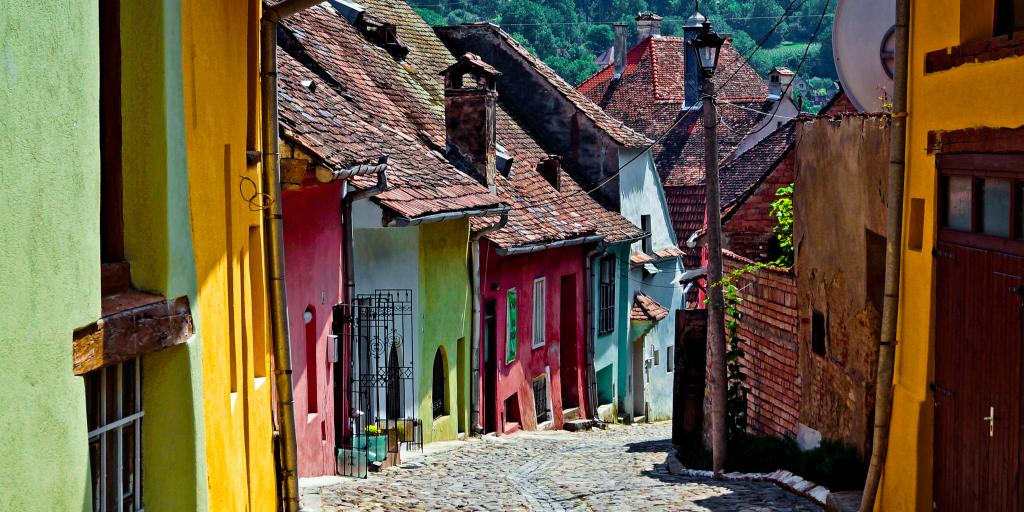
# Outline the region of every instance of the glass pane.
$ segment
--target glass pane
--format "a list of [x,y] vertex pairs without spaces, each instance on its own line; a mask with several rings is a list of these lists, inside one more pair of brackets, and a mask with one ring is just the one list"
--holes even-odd
[[983,179],[981,193],[982,232],[989,235],[1004,237],[1010,237],[1010,208],[1011,188],[1009,180],[993,179]]
[[123,416],[128,416],[137,412],[136,407],[136,363],[137,359],[131,359],[121,365],[123,378],[122,385],[122,404]]
[[92,482],[93,504],[93,510],[98,511],[102,510],[101,471],[101,443],[98,437],[91,440],[89,444],[90,461]]
[[946,203],[946,227],[960,231],[971,231],[972,205],[972,178],[963,176],[951,176],[946,179],[945,199]]

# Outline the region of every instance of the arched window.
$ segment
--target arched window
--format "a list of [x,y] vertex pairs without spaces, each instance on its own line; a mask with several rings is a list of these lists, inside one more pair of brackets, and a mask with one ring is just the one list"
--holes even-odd
[[443,347],[439,347],[435,355],[433,366],[432,393],[432,412],[435,419],[448,414],[448,403],[446,395],[447,385],[446,386],[447,367]]

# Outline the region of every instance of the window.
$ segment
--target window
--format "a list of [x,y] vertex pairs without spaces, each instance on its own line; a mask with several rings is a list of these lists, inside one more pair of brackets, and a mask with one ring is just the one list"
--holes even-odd
[[510,364],[516,359],[518,346],[517,339],[517,320],[518,322],[516,288],[508,289],[506,301],[506,364]]
[[533,379],[532,384],[535,406],[536,418],[538,423],[540,423],[551,420],[551,412],[549,406],[546,375],[541,375]]
[[657,367],[660,363],[660,351],[659,349],[655,347],[653,351],[653,365]]
[[447,374],[445,357],[443,347],[439,347],[435,354],[433,365],[432,386],[432,410],[433,418],[436,419],[442,416],[448,415],[448,403],[446,395],[446,376]]
[[100,68],[99,99],[99,109],[101,184],[100,198],[101,262],[106,263],[123,261],[125,257],[124,249],[122,151],[122,83],[120,25],[120,2],[116,0],[100,0],[99,5],[99,64]]
[[545,341],[546,315],[546,294],[545,277],[535,279],[533,284],[532,311],[532,348],[538,348],[543,346]]
[[142,422],[144,414],[142,405],[141,380],[141,363],[139,359],[133,359],[118,365],[99,369],[85,375],[89,448],[92,480],[93,511],[117,510],[136,511],[142,508],[141,474],[142,470]]
[[666,350],[666,372],[670,373],[674,371],[674,346],[668,346]]
[[642,241],[642,249],[644,253],[649,254],[653,253],[651,237],[651,215],[641,215],[641,228],[644,232],[646,236]]
[[822,356],[826,355],[826,346],[827,324],[825,315],[817,310],[812,311],[812,349],[814,353]]
[[319,394],[318,385],[319,387],[317,353],[317,339],[315,315],[315,311],[312,306],[308,306],[304,313],[303,317],[305,324],[305,346],[306,358],[305,375],[307,394],[307,414],[317,414],[319,410],[319,405],[318,400]]
[[616,258],[610,255],[600,259],[599,274],[599,286],[598,299],[599,303],[598,332],[601,335],[609,334],[615,329],[615,270]]
[[1024,29],[1024,0],[995,0],[995,7],[993,29],[993,34],[996,36],[1011,34],[1016,31]]
[[983,237],[988,240],[983,242],[995,248],[1001,244],[1018,242],[1006,242],[1007,239],[1020,240],[1024,231],[1024,182],[1019,173],[1005,170],[1015,168],[1024,163],[1024,158],[1019,158],[1014,155],[964,155],[940,155],[938,162],[939,172],[939,217],[942,230],[940,234],[944,239],[955,242],[966,237]]

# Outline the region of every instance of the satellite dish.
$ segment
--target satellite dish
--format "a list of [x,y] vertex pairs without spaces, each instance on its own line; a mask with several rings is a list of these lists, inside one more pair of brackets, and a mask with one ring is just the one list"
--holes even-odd
[[895,46],[894,32],[895,16],[895,0],[839,0],[834,20],[833,33],[833,52],[835,64],[840,81],[854,106],[861,112],[878,112],[883,110],[883,97],[886,103],[891,101],[893,86],[893,74]]

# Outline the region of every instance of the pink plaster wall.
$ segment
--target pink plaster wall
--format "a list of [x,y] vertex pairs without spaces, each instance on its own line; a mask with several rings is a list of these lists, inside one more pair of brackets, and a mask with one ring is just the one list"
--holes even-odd
[[[494,298],[496,307],[497,347],[496,423],[499,433],[503,430],[502,420],[505,414],[505,400],[513,394],[518,394],[521,424],[520,428],[533,431],[537,426],[532,384],[532,378],[544,374],[550,366],[549,388],[554,428],[563,426],[562,386],[575,386],[581,417],[588,417],[586,388],[585,301],[585,271],[583,260],[588,246],[575,246],[549,250],[518,256],[499,257],[489,242],[481,241],[481,305]],[[574,295],[576,300],[574,317],[576,345],[575,372],[562,372],[559,352],[562,344],[560,302],[562,276],[575,273],[575,288],[567,292]],[[546,331],[545,344],[537,349],[532,348],[532,300],[534,278],[546,277]],[[517,290],[518,316],[518,348],[516,360],[506,365],[506,292],[513,287]],[[484,363],[483,340],[481,350],[476,356],[480,358],[480,424],[485,425],[484,416],[487,409],[483,401]],[[481,306],[481,325],[484,325],[484,308]]]
[[[335,459],[334,405],[332,365],[328,361],[328,336],[331,332],[332,306],[341,301],[343,287],[342,272],[343,257],[340,200],[340,181],[331,184],[307,187],[297,191],[286,191],[283,200],[283,211],[286,278],[297,435],[299,475],[303,477],[336,474]],[[312,373],[308,367],[307,339],[304,312],[311,305],[315,313],[313,323],[316,335],[315,358],[318,394],[315,414],[310,414],[309,387]]]

